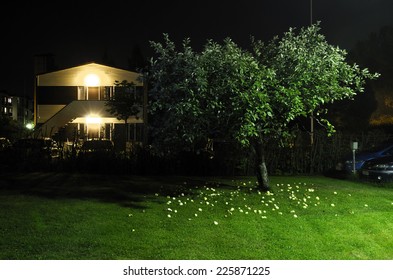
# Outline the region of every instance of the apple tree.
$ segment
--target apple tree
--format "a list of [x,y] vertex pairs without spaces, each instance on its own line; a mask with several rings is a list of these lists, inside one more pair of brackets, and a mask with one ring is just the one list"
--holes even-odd
[[338,100],[351,99],[357,94],[363,92],[366,80],[378,78],[378,73],[370,73],[367,68],[362,69],[356,64],[349,64],[346,59],[347,52],[338,47],[328,44],[325,38],[320,32],[319,23],[299,30],[291,29],[280,37],[276,37],[267,43],[251,39],[251,51],[241,48],[228,38],[220,44],[209,39],[200,52],[193,51],[187,38],[183,43],[183,49],[178,51],[167,35],[164,43],[151,43],[158,57],[152,59],[147,75],[151,88],[151,116],[158,121],[156,133],[155,144],[164,147],[171,143],[174,150],[185,147],[194,147],[210,138],[220,137],[235,140],[243,146],[252,148],[255,152],[255,169],[260,189],[266,191],[270,189],[265,157],[266,151],[272,141],[277,143],[288,135],[291,124],[299,118],[312,116],[330,132],[334,132],[334,128],[324,116],[322,108]]

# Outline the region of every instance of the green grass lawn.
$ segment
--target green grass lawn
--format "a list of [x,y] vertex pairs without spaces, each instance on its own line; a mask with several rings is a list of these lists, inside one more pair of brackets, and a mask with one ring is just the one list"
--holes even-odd
[[255,187],[255,178],[229,178],[137,177],[71,174],[30,173],[24,174],[2,175],[0,181],[0,259],[26,259],[97,260],[101,259],[210,260],[266,259],[273,260],[371,260],[393,260],[393,188],[388,185],[380,185],[347,180],[339,180],[323,177],[271,177],[272,193],[260,193]]

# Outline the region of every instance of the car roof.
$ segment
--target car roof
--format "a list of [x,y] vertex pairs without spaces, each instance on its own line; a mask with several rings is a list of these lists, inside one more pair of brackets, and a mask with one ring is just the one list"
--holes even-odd
[[93,149],[108,148],[112,148],[113,146],[113,142],[110,140],[88,140],[82,143],[82,149]]
[[370,150],[376,150],[374,151],[384,150],[391,147],[392,145],[393,147],[393,141],[391,140],[386,140],[388,141],[384,141],[377,145],[373,147],[370,147]]
[[393,155],[387,155],[389,156],[385,156],[374,158],[366,161],[369,163],[382,163],[393,162]]

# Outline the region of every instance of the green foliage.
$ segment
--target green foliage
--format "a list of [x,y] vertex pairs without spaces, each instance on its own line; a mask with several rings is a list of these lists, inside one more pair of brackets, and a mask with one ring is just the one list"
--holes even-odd
[[280,38],[276,37],[266,44],[260,41],[252,40],[252,52],[243,50],[227,37],[222,44],[208,40],[200,54],[191,49],[189,39],[184,40],[182,48],[179,52],[168,35],[164,35],[164,44],[152,42],[152,46],[157,54],[157,58],[151,60],[151,66],[148,75],[151,86],[151,110],[154,127],[156,144],[162,147],[170,143],[178,149],[185,146],[192,147],[208,138],[218,138],[235,139],[243,145],[247,146],[255,140],[259,143],[272,139],[279,140],[290,133],[290,125],[300,117],[312,116],[332,133],[335,129],[324,116],[324,105],[345,99],[351,99],[357,94],[363,92],[366,79],[376,79],[379,75],[370,73],[367,68],[362,69],[356,64],[351,65],[346,62],[346,51],[328,44],[320,31],[319,23],[298,32],[292,28]]
[[334,133],[334,127],[324,116],[326,105],[340,100],[351,99],[357,94],[363,92],[366,80],[378,78],[379,74],[371,74],[367,68],[362,69],[356,64],[350,65],[346,60],[346,51],[327,43],[320,31],[319,23],[298,31],[291,29],[280,38],[276,37],[266,44],[260,41],[252,40],[252,52],[243,50],[227,37],[221,44],[209,40],[199,54],[191,50],[189,38],[184,40],[182,50],[177,51],[175,44],[171,42],[168,35],[164,35],[164,44],[152,42],[152,46],[157,54],[157,58],[151,60],[151,67],[147,75],[151,86],[151,113],[153,137],[153,147],[166,154],[186,149],[191,150],[199,149],[211,139],[223,138],[235,140],[243,146],[251,146],[255,152],[255,163],[257,176],[261,189],[270,190],[265,159],[265,151],[269,143],[278,144],[291,134],[291,125],[300,118],[311,116],[327,129],[329,134]]
[[205,132],[209,134],[213,138],[222,138],[237,139],[243,144],[248,144],[249,137],[258,136],[259,131],[255,123],[265,123],[272,116],[270,105],[268,101],[267,85],[271,80],[271,73],[265,67],[261,67],[252,55],[252,54],[242,49],[229,39],[226,39],[222,45],[211,41],[206,44],[205,48],[200,57],[200,64],[204,71],[205,76],[204,80],[206,85],[207,90],[200,95],[201,103],[204,110],[205,122]]
[[[313,116],[329,130],[333,133],[334,129],[327,119],[323,118],[325,111],[320,111],[326,104],[345,99],[351,99],[359,93],[363,92],[366,79],[376,79],[379,75],[370,73],[367,68],[362,69],[356,64],[351,65],[346,62],[346,51],[327,43],[325,38],[320,32],[319,23],[307,28],[303,28],[297,33],[295,29],[291,29],[280,38],[276,37],[267,44],[259,41],[253,41],[254,51],[260,63],[275,72],[275,83],[273,88],[269,91],[270,103],[273,109],[274,116],[271,128],[278,124],[285,129],[289,123],[302,116]],[[273,130],[269,132],[277,132]]]
[[[187,145],[191,149],[195,149],[198,144],[202,146],[211,138],[239,139],[246,142],[247,138],[242,136],[244,128],[254,128],[253,123],[258,120],[262,121],[271,116],[264,83],[271,76],[266,69],[260,68],[257,62],[251,54],[241,49],[229,39],[225,40],[223,46],[210,40],[206,44],[203,52],[197,54],[191,50],[188,39],[184,40],[182,50],[177,52],[174,44],[165,34],[165,45],[158,43],[151,43],[159,57],[151,61],[150,72],[146,75],[151,85],[150,92],[150,105],[155,144],[168,149],[178,149]],[[251,112],[252,107],[256,107],[257,112]],[[257,134],[255,130],[251,133]]]
[[137,116],[141,109],[142,100],[137,95],[136,91],[136,87],[134,83],[124,80],[120,82],[115,80],[115,92],[112,98],[105,103],[108,107],[107,111],[116,116],[119,120],[123,120],[126,122],[129,117],[133,116]]
[[164,44],[152,42],[152,46],[157,54],[156,58],[151,60],[150,71],[144,74],[149,83],[149,105],[150,113],[153,117],[150,120],[150,126],[156,146],[160,143],[160,151],[169,154],[182,149],[192,149],[192,147],[200,138],[200,120],[202,120],[202,113],[199,101],[198,95],[201,91],[200,84],[201,70],[198,66],[198,58],[190,46],[190,42],[187,38],[183,42],[182,49],[177,52],[175,44],[169,39],[169,35],[164,34]]
[[0,114],[0,137],[4,137],[12,141],[16,140],[17,138],[24,137],[29,136],[27,135],[31,132],[30,131],[20,123],[14,120],[10,117],[3,114]]

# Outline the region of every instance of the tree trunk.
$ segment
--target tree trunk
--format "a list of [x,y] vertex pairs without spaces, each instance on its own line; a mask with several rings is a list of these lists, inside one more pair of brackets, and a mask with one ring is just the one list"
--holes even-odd
[[269,184],[269,182],[268,173],[265,161],[264,143],[260,140],[259,140],[254,143],[253,148],[254,148],[256,157],[255,158],[255,170],[260,190],[265,192],[271,190]]

